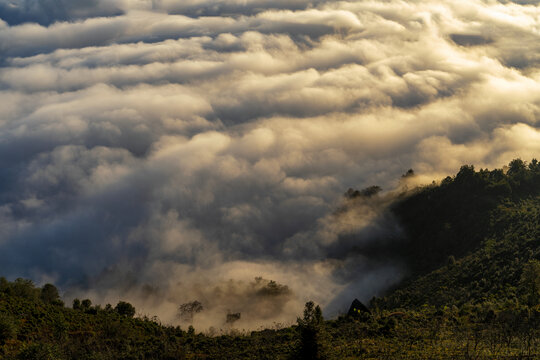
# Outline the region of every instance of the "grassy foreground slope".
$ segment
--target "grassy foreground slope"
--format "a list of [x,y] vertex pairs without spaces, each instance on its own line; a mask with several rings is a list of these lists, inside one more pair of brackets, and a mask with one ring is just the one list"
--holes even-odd
[[29,280],[18,279],[12,282],[0,277],[0,359],[532,359],[540,357],[540,166],[535,160],[528,164],[520,160],[513,160],[507,170],[477,171],[471,166],[464,166],[456,176],[447,178],[439,185],[432,185],[415,190],[399,198],[391,210],[400,221],[407,237],[392,250],[410,265],[411,276],[385,297],[372,300],[370,312],[328,321],[323,320],[320,309],[312,303],[308,303],[296,326],[279,330],[268,330],[242,334],[233,332],[229,335],[211,337],[188,329],[162,325],[155,319],[135,317],[135,309],[129,304],[122,302],[115,306],[93,306],[89,300],[75,302],[73,308],[65,307],[52,284],[37,289]]

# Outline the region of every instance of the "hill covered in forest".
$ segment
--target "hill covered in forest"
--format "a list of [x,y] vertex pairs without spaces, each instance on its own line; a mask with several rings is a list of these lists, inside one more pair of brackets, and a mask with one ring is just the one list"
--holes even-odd
[[[0,358],[11,359],[339,359],[375,358],[379,359],[534,358],[540,354],[540,166],[536,159],[528,163],[517,158],[504,169],[476,171],[471,165],[463,166],[455,176],[399,194],[387,210],[400,224],[402,236],[390,245],[372,246],[365,250],[367,255],[384,256],[404,262],[410,270],[406,279],[382,297],[372,299],[368,312],[362,311],[324,321],[320,309],[310,301],[294,327],[246,333],[232,330],[226,335],[216,336],[160,324],[156,318],[140,317],[129,303],[120,302],[115,306],[93,306],[90,300],[76,301],[69,308],[64,305],[53,285],[35,287],[30,280],[0,281]],[[378,196],[378,191],[353,191],[346,194],[351,200],[364,196]]]
[[406,258],[412,275],[387,297],[379,301],[379,305],[391,308],[430,305],[462,305],[469,302],[523,300],[523,295],[527,292],[520,280],[525,269],[535,265],[540,256],[540,165],[535,159],[528,164],[518,159],[512,161],[504,172],[500,169],[475,171],[473,166],[463,166],[455,177],[447,177],[438,185],[427,186],[416,190],[394,203],[391,210],[398,218],[404,229],[406,236],[402,242],[395,244],[395,252]]

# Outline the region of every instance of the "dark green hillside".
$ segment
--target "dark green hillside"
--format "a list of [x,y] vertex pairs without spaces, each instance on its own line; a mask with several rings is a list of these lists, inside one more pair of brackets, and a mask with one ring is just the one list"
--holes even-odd
[[525,301],[528,294],[527,284],[521,282],[524,269],[536,259],[540,259],[540,196],[513,202],[505,202],[491,212],[489,234],[482,239],[479,249],[461,259],[449,258],[445,266],[413,281],[405,287],[392,293],[379,304],[389,308],[398,307],[417,307],[427,304],[438,306],[447,305],[462,305],[467,303],[517,301]]
[[499,237],[504,225],[500,221],[506,221],[502,212],[493,212],[501,206],[513,209],[522,201],[527,201],[534,206],[535,200],[530,200],[540,194],[540,164],[534,159],[529,165],[518,159],[511,162],[506,173],[499,169],[475,171],[473,166],[463,166],[455,177],[447,177],[438,185],[427,186],[418,190],[395,203],[392,210],[405,230],[406,238],[397,249],[398,254],[407,258],[410,269],[414,275],[425,273],[442,266],[449,256],[457,258],[477,249],[481,246],[486,237]]
[[475,172],[471,166],[464,166],[454,178],[447,177],[440,186],[430,186],[419,190],[411,196],[397,203],[393,210],[399,217],[408,237],[400,249],[409,259],[415,273],[421,274],[433,269],[438,269],[422,277],[410,280],[386,298],[380,301],[379,305],[387,307],[416,307],[426,304],[437,305],[460,305],[471,302],[516,300],[525,296],[527,287],[520,283],[523,271],[529,262],[540,257],[540,165],[534,160],[528,165],[519,159],[510,163],[507,174],[500,170]]

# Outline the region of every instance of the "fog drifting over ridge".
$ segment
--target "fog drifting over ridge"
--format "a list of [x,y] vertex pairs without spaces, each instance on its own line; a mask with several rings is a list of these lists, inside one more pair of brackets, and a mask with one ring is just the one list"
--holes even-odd
[[[397,187],[400,175],[411,167],[427,182],[456,172],[461,164],[470,163],[478,167],[499,167],[518,157],[528,160],[540,154],[540,8],[536,1],[457,0],[381,1],[235,0],[147,1],[141,0],[31,1],[0,0],[0,274],[56,283],[71,296],[89,297],[100,303],[128,300],[143,312],[173,323],[179,303],[199,299],[210,314],[194,320],[199,327],[218,326],[227,311],[245,313],[238,325],[250,328],[295,320],[306,300],[313,299],[334,314],[355,297],[366,300],[382,291],[404,274],[400,264],[375,262],[349,251],[356,245],[339,240],[341,234],[356,234],[355,241],[364,242],[391,236],[400,229],[379,214],[391,195],[384,195],[336,215],[348,187],[362,188],[376,183],[388,191]],[[266,282],[253,280],[258,276],[288,286],[288,291],[267,296]]]

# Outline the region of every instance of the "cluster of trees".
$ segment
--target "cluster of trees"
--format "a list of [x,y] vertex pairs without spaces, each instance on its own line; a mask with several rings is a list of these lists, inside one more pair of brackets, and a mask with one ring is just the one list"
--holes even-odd
[[12,282],[7,281],[5,277],[0,277],[0,293],[3,294],[31,300],[40,300],[45,303],[59,306],[63,306],[64,304],[60,297],[58,290],[53,284],[46,284],[41,288],[36,288],[31,280],[19,278]]
[[93,306],[89,299],[74,299],[72,308],[65,307],[58,295],[58,291],[51,283],[37,288],[30,280],[18,279],[12,282],[0,277],[0,358],[4,359],[129,359],[154,358],[158,359],[171,358],[177,359],[183,356],[180,339],[187,334],[179,328],[162,326],[154,319],[135,317],[135,308],[125,301],[121,301],[113,308],[110,304],[103,308],[99,305]]
[[[104,311],[114,311],[120,315],[126,316],[131,318],[135,315],[136,311],[134,306],[127,302],[123,301],[119,301],[117,305],[113,308],[111,304],[107,304],[104,309]],[[78,310],[93,314],[95,314],[102,310],[100,305],[92,306],[92,303],[90,299],[79,300],[78,298],[73,300],[72,308],[75,310]]]

